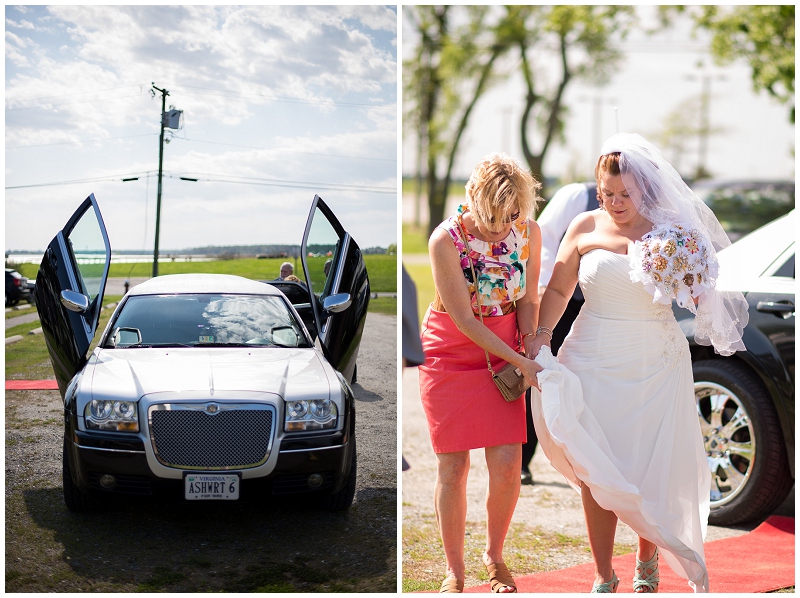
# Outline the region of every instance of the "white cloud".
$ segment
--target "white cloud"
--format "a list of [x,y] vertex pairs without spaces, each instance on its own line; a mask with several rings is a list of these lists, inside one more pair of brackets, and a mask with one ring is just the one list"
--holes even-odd
[[[93,191],[99,200],[114,248],[146,248],[152,244],[161,95],[150,97],[150,82],[171,91],[166,103],[184,110],[184,127],[166,148],[161,247],[176,249],[209,244],[297,242],[315,191],[324,196],[363,247],[396,242],[395,196],[364,191],[363,187],[395,187],[397,114],[396,99],[396,13],[383,7],[54,6],[33,8],[24,15],[38,31],[30,39],[7,31],[6,104],[6,184],[10,186],[91,178],[116,178],[108,181],[6,191],[6,222],[15,223],[37,212],[37,227],[22,234],[11,224],[7,232],[7,248],[43,248],[81,199]],[[298,182],[305,188],[203,181],[222,176]],[[21,23],[23,10],[7,7],[9,18]],[[177,174],[199,176],[201,183],[179,181]],[[143,172],[137,182],[120,183],[121,177]],[[269,226],[280,215],[279,231]],[[379,223],[365,219],[380,214]]]

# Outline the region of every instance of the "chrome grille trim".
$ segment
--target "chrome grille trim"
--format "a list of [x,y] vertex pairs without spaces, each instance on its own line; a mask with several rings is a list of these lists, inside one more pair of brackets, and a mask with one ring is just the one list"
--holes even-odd
[[190,470],[218,471],[247,469],[260,466],[268,460],[271,452],[277,424],[276,408],[272,405],[260,403],[204,401],[198,402],[152,404],[148,409],[148,425],[151,444],[157,460],[168,467]]
[[297,449],[287,450],[281,450],[279,454],[293,453],[318,451],[336,449],[341,449],[345,445],[337,445],[333,446],[329,446],[312,448]]

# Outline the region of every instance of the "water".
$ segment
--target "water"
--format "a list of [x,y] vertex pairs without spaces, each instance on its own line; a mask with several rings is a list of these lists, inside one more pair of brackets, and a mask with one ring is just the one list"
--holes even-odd
[[[153,259],[153,254],[111,254],[111,264],[138,263],[152,263]],[[203,262],[212,261],[216,258],[196,255],[170,254],[161,254],[159,257],[159,263],[179,262]],[[42,259],[42,254],[10,254],[5,261],[17,264],[27,263],[40,264]],[[76,257],[80,264],[104,263],[104,257],[94,257],[90,255],[85,255],[77,254]]]

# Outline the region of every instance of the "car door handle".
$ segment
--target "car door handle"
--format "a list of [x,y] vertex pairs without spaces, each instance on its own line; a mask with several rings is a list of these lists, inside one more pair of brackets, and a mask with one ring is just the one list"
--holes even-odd
[[757,303],[756,309],[761,312],[768,313],[772,313],[780,316],[786,319],[794,315],[795,308],[793,302],[778,302],[762,301]]

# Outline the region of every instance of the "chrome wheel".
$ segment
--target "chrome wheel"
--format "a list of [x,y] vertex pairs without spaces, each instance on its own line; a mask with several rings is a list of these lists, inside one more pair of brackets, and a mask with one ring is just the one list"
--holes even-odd
[[744,490],[753,471],[756,455],[756,436],[752,421],[740,398],[732,391],[721,385],[707,381],[695,382],[694,388],[701,430],[708,462],[712,475],[711,508],[722,506],[732,501]]

